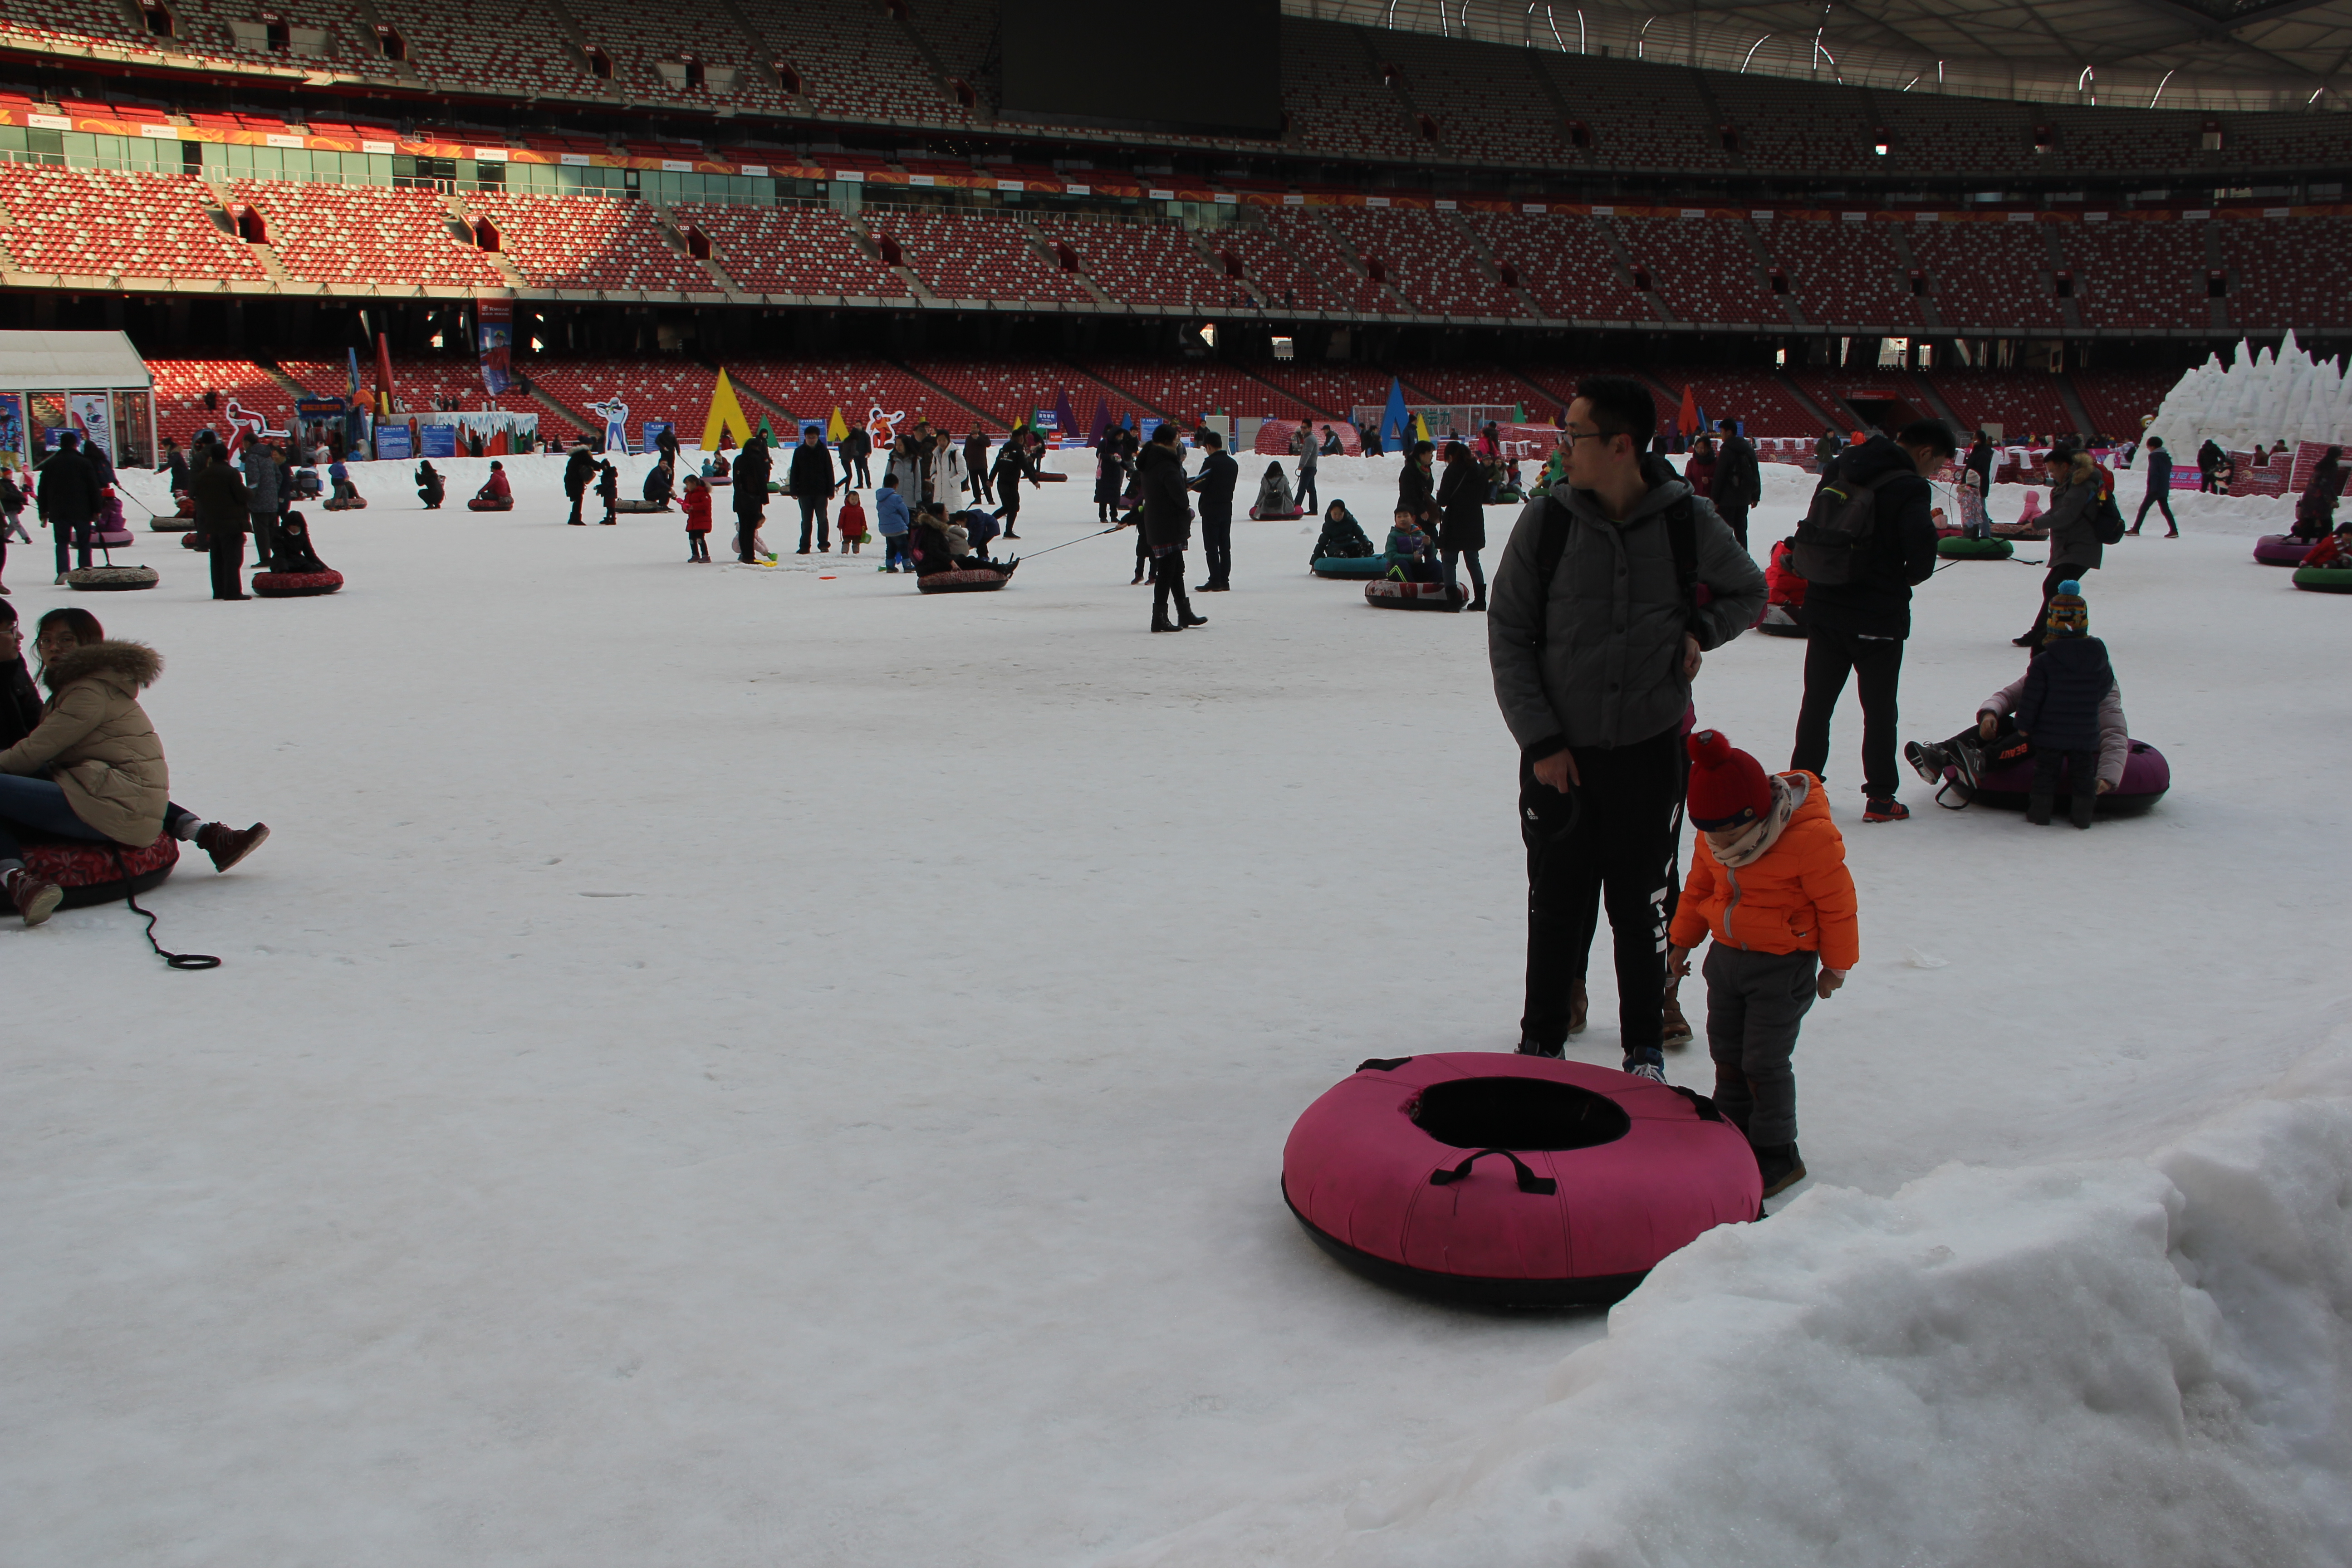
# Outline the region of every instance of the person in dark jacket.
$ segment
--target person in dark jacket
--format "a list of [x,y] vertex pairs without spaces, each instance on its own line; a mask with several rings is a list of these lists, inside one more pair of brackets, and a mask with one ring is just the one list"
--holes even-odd
[[664,453],[648,471],[641,488],[642,499],[667,510],[676,490],[675,464],[667,455]]
[[963,447],[963,457],[967,485],[970,494],[977,503],[993,504],[990,478],[990,456],[992,443],[982,429],[975,426],[966,438]]
[[567,461],[563,476],[563,489],[571,503],[568,523],[574,526],[585,526],[582,512],[584,497],[594,479],[598,464],[584,444],[574,446]]
[[1993,479],[1996,454],[1993,443],[1985,430],[1978,429],[1964,461],[1964,467],[1978,476],[1978,491],[1980,496],[1990,496]]
[[281,508],[278,489],[278,466],[275,451],[268,440],[257,438],[245,448],[241,458],[257,568],[262,571],[271,571],[275,556],[273,530]]
[[1099,522],[1109,524],[1116,521],[1125,488],[1126,479],[1121,430],[1117,426],[1108,426],[1093,444],[1097,465],[1094,493]]
[[604,515],[601,521],[601,526],[617,526],[618,482],[617,469],[611,460],[606,459],[597,465],[596,490],[604,509]]
[[738,521],[737,539],[738,560],[744,563],[756,563],[755,543],[763,518],[772,463],[764,439],[754,434],[740,449],[732,467],[732,500]]
[[1000,447],[992,468],[997,506],[1005,531],[1002,537],[1010,542],[1019,538],[1015,527],[1021,502],[1019,485],[1025,477],[1033,489],[1041,488],[1042,480],[1030,444],[1035,438],[1024,428],[1013,431]]
[[1232,508],[1239,465],[1225,450],[1221,435],[1212,429],[1202,434],[1200,440],[1207,455],[1201,473],[1187,487],[1198,494],[1202,537],[1209,576],[1197,592],[1229,592],[1231,562]]
[[1808,635],[1803,695],[1790,768],[1826,778],[1832,720],[1851,673],[1857,682],[1864,715],[1862,749],[1866,822],[1903,820],[1909,812],[1895,797],[1899,679],[1914,585],[1926,581],[1936,568],[1937,539],[1932,519],[1933,491],[1925,477],[1955,455],[1956,445],[1946,426],[1921,420],[1905,428],[1894,441],[1880,436],[1842,452],[1822,482],[1874,486],[1874,513],[1867,572],[1858,583],[1808,584],[1804,599]]
[[251,596],[244,592],[240,575],[250,509],[247,490],[221,447],[209,444],[199,447],[190,489],[196,530],[209,543],[213,597],[216,600],[243,600]]
[[2142,503],[2128,531],[2131,535],[2137,535],[2147,510],[2152,507],[2159,508],[2168,524],[2168,537],[2179,537],[2178,524],[2169,504],[2172,460],[2160,437],[2149,437],[2146,444],[2147,487]]
[[1436,536],[1442,517],[1434,497],[1433,462],[1435,448],[1432,442],[1415,441],[1407,448],[1405,463],[1400,472],[1399,491],[1394,510],[1411,513],[1424,532]]
[[872,489],[869,460],[873,447],[872,437],[863,426],[852,426],[837,446],[845,479],[854,477],[855,483],[864,489]]
[[1370,556],[1377,552],[1343,500],[1335,499],[1325,510],[1323,526],[1309,558],[1310,563],[1325,559],[1358,559]]
[[58,449],[41,466],[35,494],[38,516],[53,531],[58,584],[62,584],[68,569],[68,535],[78,550],[78,566],[84,570],[91,565],[91,524],[100,510],[101,499],[92,467],[80,451],[79,433],[69,429],[61,433]]
[[1457,440],[1446,443],[1444,473],[1433,500],[1440,514],[1438,539],[1444,584],[1450,591],[1458,593],[1457,571],[1465,555],[1475,595],[1466,609],[1483,613],[1486,608],[1486,584],[1480,554],[1486,544],[1485,499],[1487,489],[1484,473],[1466,445]]
[[163,458],[157,470],[170,474],[168,488],[174,496],[186,492],[190,471],[188,465],[174,438],[166,436],[163,439]]
[[[1766,605],[1764,575],[1703,498],[1695,498],[1671,467],[1646,455],[1657,422],[1655,397],[1638,379],[1594,375],[1580,382],[1561,433],[1564,480],[1521,510],[1495,578],[1487,629],[1496,700],[1520,753],[1518,813],[1529,878],[1527,964],[1519,1051],[1558,1058],[1579,1018],[1579,993],[1601,906],[1612,927],[1624,1068],[1662,1082],[1666,896],[1679,887],[1673,853],[1687,758],[1681,734],[1704,654],[1755,625]],[[1702,604],[1683,590],[1674,541],[1685,516]],[[1545,532],[1564,521],[1559,562],[1547,576],[1537,568]]]
[[1718,421],[1715,474],[1706,493],[1712,504],[1744,548],[1748,542],[1748,521],[1750,509],[1761,501],[1760,467],[1754,447],[1738,432],[1731,418]]
[[16,607],[0,600],[0,752],[14,746],[38,726],[45,703],[24,658],[24,639]]
[[[1192,614],[1182,579],[1184,572],[1183,552],[1190,540],[1192,513],[1189,505],[1179,428],[1170,420],[1160,425],[1138,457],[1139,483],[1142,496],[1143,538],[1153,557],[1155,591],[1152,632],[1171,632],[1206,624],[1206,618]],[[1177,615],[1172,621],[1168,614],[1171,597]]]
[[2218,493],[2221,487],[2217,476],[2226,461],[2226,454],[2217,442],[2209,437],[2200,446],[2198,454],[2198,465],[2200,476],[2200,493]]
[[[29,543],[29,534],[24,531],[20,519],[28,498],[16,482],[14,471],[0,462],[0,576],[5,576],[7,545],[12,535]],[[0,595],[9,591],[0,583]]]
[[2030,823],[2048,825],[2062,769],[2075,784],[2070,793],[2071,818],[2078,828],[2089,827],[2098,789],[2081,786],[2097,776],[2101,739],[2100,706],[2116,683],[2105,644],[2087,635],[2087,605],[2079,581],[2063,582],[2050,600],[2045,646],[2033,656],[2015,711],[2017,729],[2029,742],[2033,765],[2027,816]]
[[2051,503],[2040,521],[2048,531],[2048,569],[2042,587],[2035,622],[2026,634],[2013,640],[2014,647],[2034,647],[2043,640],[2049,601],[2062,582],[2079,579],[2102,565],[2104,547],[2097,531],[2097,513],[2103,494],[2104,474],[2088,453],[2060,445],[2048,453],[2043,461],[2050,482]]
[[2297,501],[2294,536],[2318,542],[2332,532],[2334,510],[2346,485],[2347,475],[2342,464],[2342,447],[2330,445],[2317,464]]
[[1825,429],[1814,447],[1814,456],[1822,471],[1826,473],[1827,466],[1838,454],[1844,445],[1834,430]]
[[830,552],[829,501],[839,482],[821,431],[813,426],[803,428],[802,439],[792,454],[786,487],[799,507],[801,533],[797,554],[810,554],[812,524],[819,552]]
[[443,477],[428,461],[420,459],[415,477],[419,499],[426,510],[438,510],[446,497],[446,484]]

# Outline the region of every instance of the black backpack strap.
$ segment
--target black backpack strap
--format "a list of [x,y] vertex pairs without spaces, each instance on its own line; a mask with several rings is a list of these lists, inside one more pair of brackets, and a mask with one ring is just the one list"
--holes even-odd
[[[1548,605],[1552,582],[1564,555],[1572,516],[1558,500],[1547,493],[1543,501],[1544,510],[1536,550],[1536,580],[1538,585],[1539,605]],[[1547,645],[1549,612],[1540,608],[1535,618],[1533,642],[1538,652]]]

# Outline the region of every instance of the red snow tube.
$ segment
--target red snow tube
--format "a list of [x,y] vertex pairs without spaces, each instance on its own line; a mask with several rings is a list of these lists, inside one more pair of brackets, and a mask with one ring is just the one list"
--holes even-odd
[[511,511],[515,504],[510,497],[496,502],[478,496],[468,500],[467,505],[469,511]]
[[2260,536],[2252,551],[2254,561],[2262,563],[2284,566],[2298,566],[2316,542],[2288,534]]
[[917,585],[919,593],[927,595],[998,591],[1005,587],[1018,561],[998,569],[978,568],[951,570],[918,576]]
[[1501,1305],[1570,1305],[1611,1302],[1631,1291],[1659,1261],[1715,1226],[1760,1218],[1762,1179],[1747,1139],[1702,1096],[1598,1066],[1509,1054],[1461,1052],[1370,1060],[1307,1108],[1286,1143],[1282,1184],[1286,1203],[1321,1247],[1379,1283],[1454,1300]]
[[[2095,799],[2095,810],[2101,815],[2128,815],[2148,809],[2169,790],[2169,763],[2159,751],[2148,743],[2131,740],[2121,781],[2116,788]],[[1973,789],[1959,781],[1957,768],[1946,769],[1947,784],[1966,803],[2021,811],[2029,805],[2034,764],[2017,736],[2009,736],[2019,753],[2014,759],[1986,767]],[[2062,814],[2070,808],[2071,764],[2062,771],[2053,809]]]
[[1367,603],[1375,607],[1459,612],[1466,601],[1457,589],[1449,589],[1444,583],[1416,583],[1383,578],[1366,582],[1365,595]]
[[63,840],[24,844],[24,859],[27,871],[61,888],[65,893],[60,907],[71,908],[106,902],[148,890],[164,880],[179,859],[179,843],[165,833],[145,847],[131,848],[110,843]]
[[341,572],[329,569],[317,572],[299,573],[265,573],[256,574],[252,580],[252,590],[256,595],[265,597],[303,596],[331,594],[340,589],[344,580]]

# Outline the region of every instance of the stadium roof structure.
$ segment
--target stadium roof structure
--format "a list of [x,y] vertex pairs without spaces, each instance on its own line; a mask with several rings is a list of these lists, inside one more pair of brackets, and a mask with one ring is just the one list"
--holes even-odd
[[151,388],[153,377],[126,333],[120,331],[0,331],[0,392],[122,390]]
[[2242,110],[2352,108],[2352,0],[1708,0],[1654,9],[1552,0],[1282,0],[1286,15],[1546,49],[1903,91],[2071,104]]

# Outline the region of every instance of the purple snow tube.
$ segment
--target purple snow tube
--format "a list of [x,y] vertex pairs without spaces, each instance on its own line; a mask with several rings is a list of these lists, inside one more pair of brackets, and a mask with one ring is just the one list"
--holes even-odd
[[[2161,752],[2145,742],[2130,741],[2122,779],[2116,789],[2097,798],[2095,810],[2102,815],[2127,815],[2146,810],[2168,792],[2170,781],[2168,763]],[[1947,786],[1964,802],[2010,809],[2025,808],[2032,784],[2033,764],[2030,756],[1988,767],[1973,789],[1959,781],[1956,769],[1946,769]],[[2066,811],[2071,791],[2071,769],[2063,770],[2053,809]]]
[[2304,540],[2289,534],[2260,536],[2253,549],[2253,557],[2256,562],[2266,564],[2291,567],[2299,566],[2316,542]]

